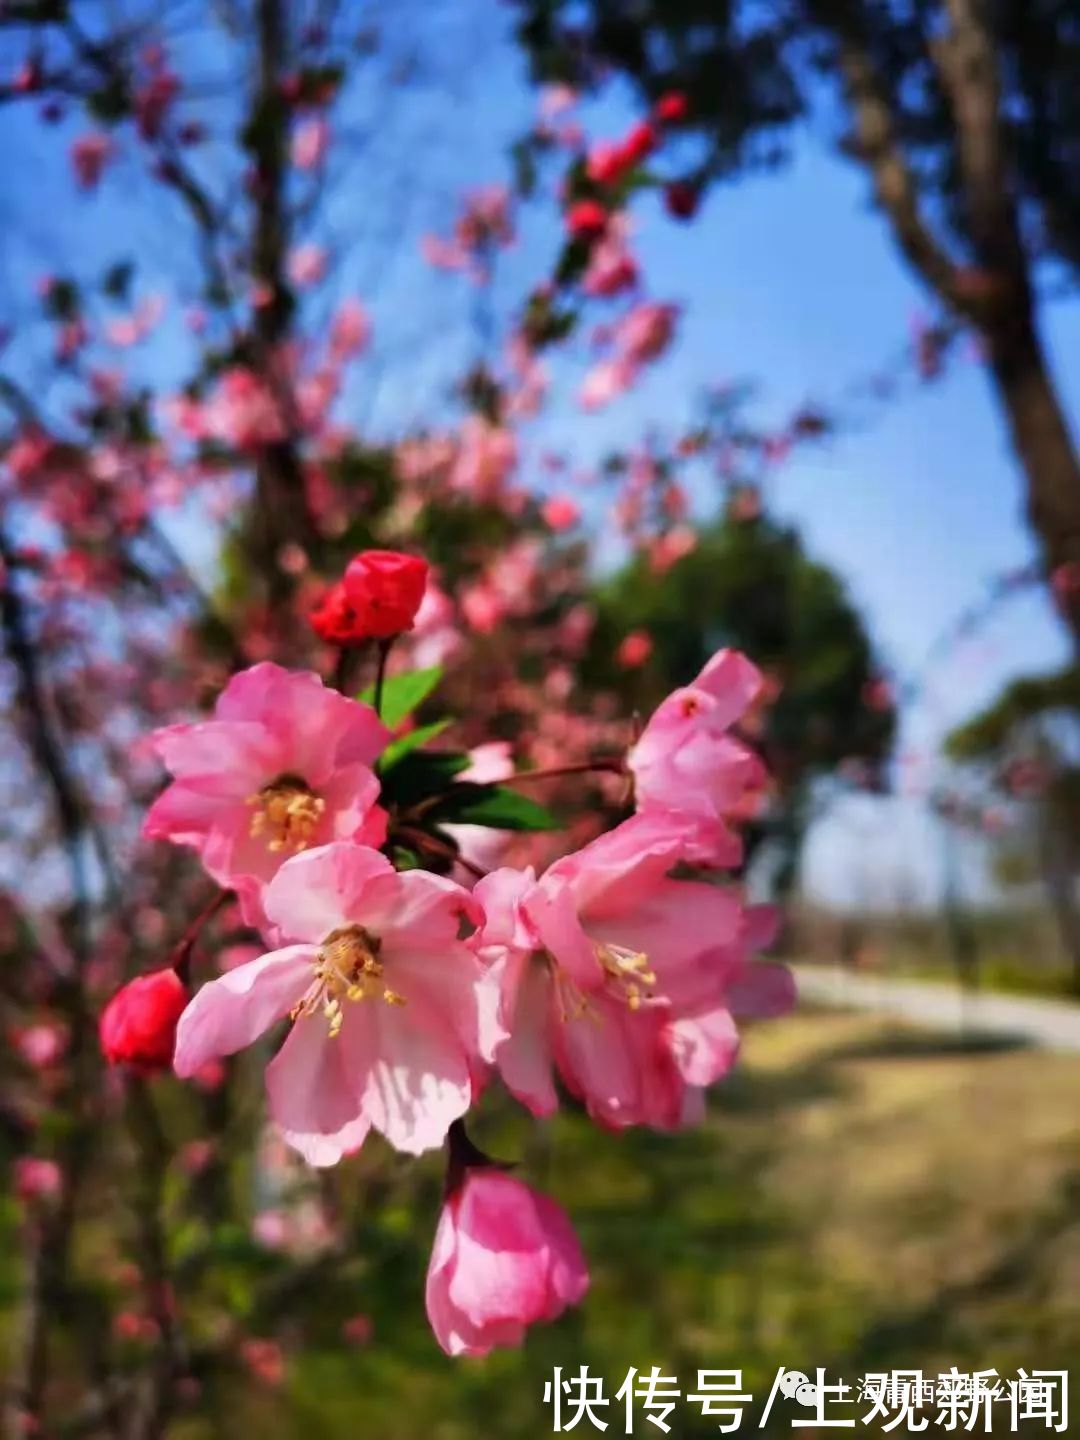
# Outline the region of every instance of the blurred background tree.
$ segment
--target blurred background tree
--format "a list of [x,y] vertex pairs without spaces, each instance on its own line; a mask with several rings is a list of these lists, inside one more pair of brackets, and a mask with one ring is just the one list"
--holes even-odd
[[1072,987],[1080,994],[1080,906],[1076,892],[1080,873],[1080,672],[1073,666],[1051,675],[1017,679],[966,724],[953,730],[946,741],[947,754],[978,772],[985,782],[1010,804],[1013,822],[995,837],[995,877],[1004,887],[1023,890],[1040,884],[1056,924],[1060,945],[1072,968]]
[[[1080,580],[1080,460],[1044,345],[1037,315],[1041,288],[1074,284],[1080,257],[1080,196],[1074,180],[1080,137],[1080,33],[1072,0],[1008,0],[992,4],[984,0],[802,0],[763,6],[752,0],[517,0],[522,16],[519,33],[538,79],[595,87],[614,70],[631,80],[650,101],[676,86],[690,97],[690,123],[701,139],[681,181],[693,191],[790,159],[802,129],[824,126],[847,156],[864,168],[880,210],[904,259],[952,319],[977,335],[1026,480],[1028,516],[1040,539],[1047,573]],[[1063,584],[1062,608],[1075,640],[1080,637],[1080,584]]]

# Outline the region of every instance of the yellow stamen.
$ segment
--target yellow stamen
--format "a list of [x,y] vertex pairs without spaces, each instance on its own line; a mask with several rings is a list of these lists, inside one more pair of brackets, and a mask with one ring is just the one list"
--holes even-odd
[[257,808],[252,818],[250,833],[254,838],[263,838],[270,852],[301,851],[309,845],[325,809],[325,801],[313,792],[301,777],[286,774],[279,777],[248,798],[246,803]]
[[652,987],[657,983],[657,976],[649,966],[648,957],[645,953],[610,943],[597,943],[594,947],[595,954],[602,967],[614,983],[615,992],[622,998],[631,1010],[637,1010],[645,1000],[652,998]]
[[353,925],[333,931],[324,941],[315,964],[315,979],[306,994],[290,1013],[293,1020],[312,1015],[321,1010],[328,1022],[330,1036],[335,1037],[341,1032],[344,1016],[342,1001],[356,1002],[375,997],[393,1006],[405,1005],[406,998],[383,984],[383,966],[379,958],[381,942],[361,926]]

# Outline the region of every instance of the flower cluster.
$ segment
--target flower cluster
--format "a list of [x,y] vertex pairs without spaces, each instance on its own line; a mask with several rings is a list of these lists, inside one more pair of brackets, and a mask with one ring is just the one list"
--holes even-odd
[[480,875],[463,847],[470,831],[550,829],[554,818],[527,793],[542,771],[514,773],[424,743],[440,726],[404,728],[410,711],[433,690],[439,671],[385,674],[394,637],[411,626],[424,594],[425,566],[413,557],[374,552],[355,557],[339,589],[349,624],[328,625],[324,604],[315,624],[350,655],[372,641],[379,669],[373,689],[354,700],[317,677],[263,662],[231,678],[210,718],[157,731],[154,748],[174,777],[147,815],[145,834],[195,849],[210,877],[235,895],[245,922],[262,934],[266,948],[188,993],[188,945],[183,965],[133,982],[106,1009],[101,1034],[109,1058],[192,1077],[283,1023],[287,1033],[265,1072],[269,1112],[284,1139],[312,1165],[329,1166],[358,1148],[373,1128],[400,1151],[415,1155],[449,1143],[447,1198],[428,1271],[427,1308],[436,1336],[449,1353],[477,1354],[519,1341],[527,1324],[555,1317],[587,1289],[586,1266],[565,1214],[475,1148],[461,1122],[494,1075],[537,1117],[557,1109],[560,1085],[605,1128],[685,1126],[703,1113],[703,1090],[730,1070],[738,1048],[737,1018],[781,1013],[792,1001],[791,978],[782,967],[752,960],[770,938],[771,918],[714,873],[741,860],[734,822],[754,804],[765,780],[760,762],[731,731],[759,695],[761,676],[743,656],[722,650],[692,683],[665,699],[628,752],[594,762],[623,778],[627,814],[614,827],[544,869],[502,867]]

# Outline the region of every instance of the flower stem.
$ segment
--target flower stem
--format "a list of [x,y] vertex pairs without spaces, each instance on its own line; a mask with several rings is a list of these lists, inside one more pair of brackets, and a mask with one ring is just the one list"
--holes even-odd
[[355,651],[355,647],[344,643],[339,650],[331,681],[332,687],[343,694],[347,694],[349,676]]
[[522,783],[530,783],[572,775],[596,772],[622,775],[626,773],[626,765],[622,756],[604,756],[593,760],[536,770],[514,772],[497,782],[502,785],[510,785]]
[[378,655],[374,697],[374,708],[380,719],[382,718],[384,689],[388,657],[393,643],[393,637],[378,641]]
[[413,846],[419,851],[427,851],[452,860],[461,865],[478,879],[483,879],[488,872],[461,855],[456,846],[419,828],[408,825],[397,825],[394,831],[394,836],[405,841]]
[[192,951],[201,931],[218,910],[229,900],[233,898],[234,891],[226,889],[218,891],[215,895],[191,922],[172,951],[170,957],[170,966],[185,985],[190,984],[191,959]]

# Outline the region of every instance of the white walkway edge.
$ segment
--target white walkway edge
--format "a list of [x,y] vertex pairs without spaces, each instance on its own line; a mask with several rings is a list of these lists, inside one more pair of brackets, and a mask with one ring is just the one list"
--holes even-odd
[[866,1011],[899,1018],[926,1028],[1020,1040],[1050,1050],[1080,1053],[1080,1003],[1010,996],[996,993],[965,995],[952,985],[904,980],[849,971],[839,966],[794,965],[800,1000],[837,1008]]

